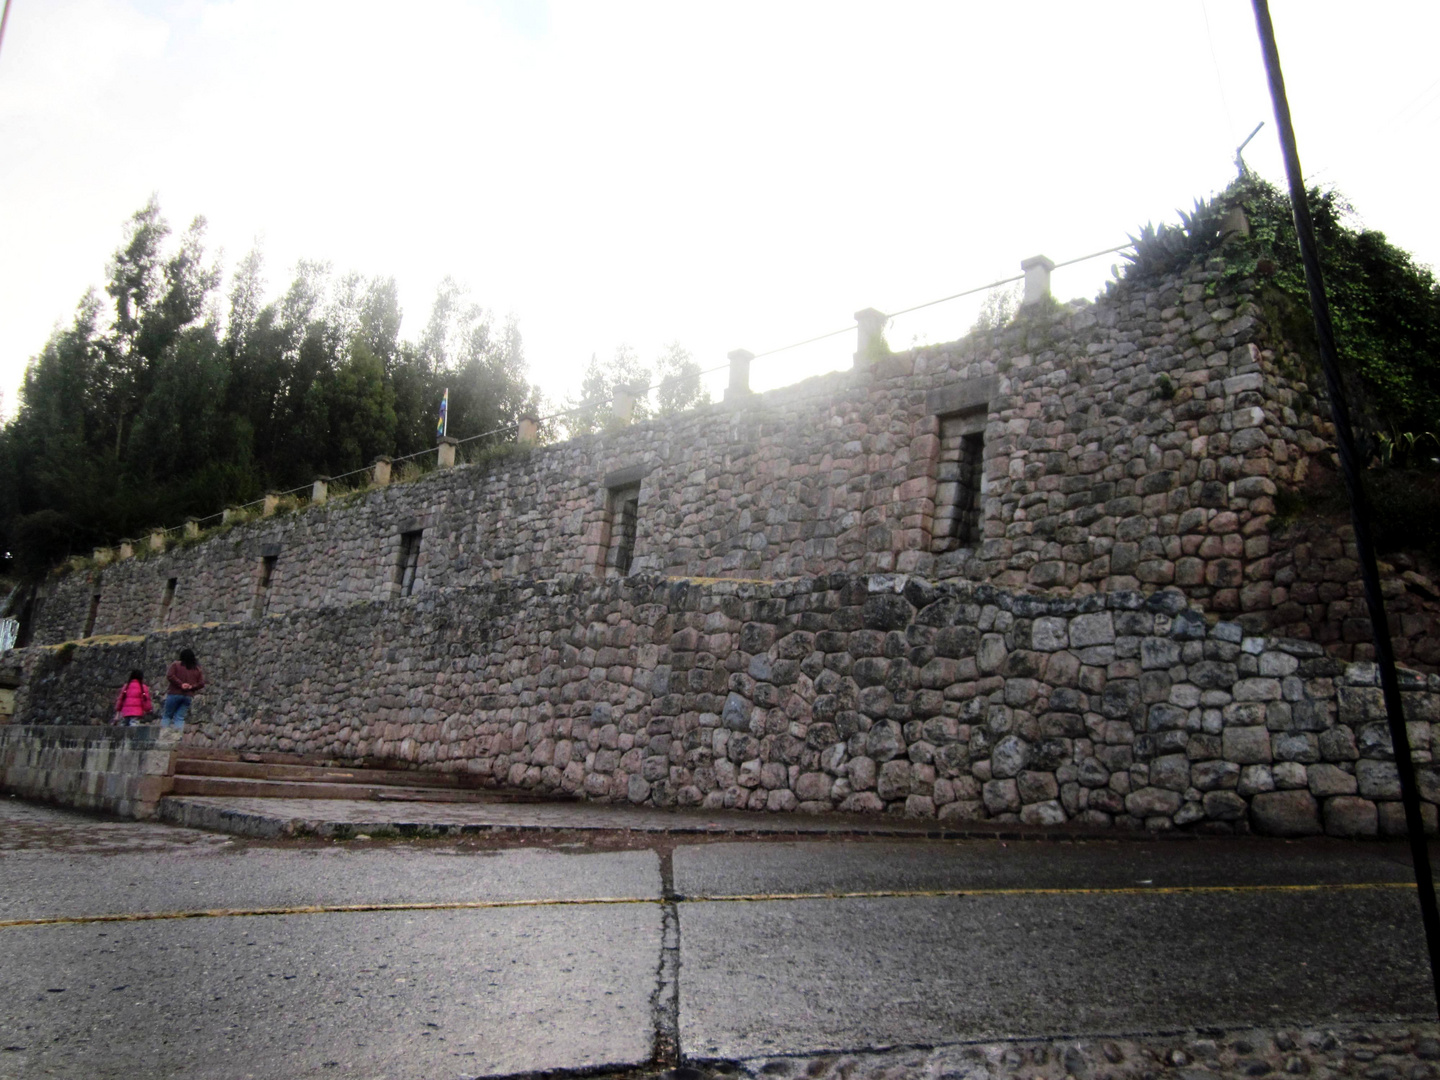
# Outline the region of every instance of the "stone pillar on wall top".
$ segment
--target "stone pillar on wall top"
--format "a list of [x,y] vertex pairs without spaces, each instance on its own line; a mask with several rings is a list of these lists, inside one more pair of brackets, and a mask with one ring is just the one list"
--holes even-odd
[[316,476],[312,483],[311,502],[315,504],[322,504],[326,502],[328,498],[328,487],[330,479],[328,476]]
[[188,539],[198,538],[200,531],[199,519],[192,517],[188,517],[184,524],[184,537]]
[[613,389],[612,408],[612,415],[617,424],[628,425],[632,421],[636,403],[640,395],[646,389],[636,385],[620,384]]
[[381,455],[376,458],[372,464],[371,473],[371,481],[373,485],[378,487],[387,485],[391,482],[392,460],[389,456]]
[[149,549],[156,552],[163,552],[166,547],[166,532],[163,530],[154,530],[149,536]]
[[122,561],[130,559],[134,556],[134,541],[130,539],[122,539],[119,544],[118,553],[118,559]]
[[750,366],[754,358],[754,354],[744,349],[737,349],[728,354],[729,366],[729,381],[723,398],[726,402],[743,400],[752,394],[749,384]]
[[870,366],[885,350],[883,332],[889,316],[873,308],[867,308],[853,313],[857,326],[857,351],[854,357],[854,367],[858,369]]
[[437,451],[437,464],[439,468],[446,469],[454,467],[456,460],[456,448],[459,443],[458,439],[444,435],[438,440]]
[[518,421],[518,442],[525,444],[533,444],[538,440],[539,426],[538,418],[527,414],[520,417]]
[[115,549],[108,547],[94,547],[92,555],[93,560],[97,565],[104,566],[115,560]]
[[266,517],[272,516],[277,512],[280,495],[274,492],[268,492],[263,496],[262,511],[262,516]]
[[1055,267],[1054,261],[1040,254],[1022,261],[1020,265],[1024,275],[1024,293],[1021,306],[1027,306],[1051,297],[1050,275]]

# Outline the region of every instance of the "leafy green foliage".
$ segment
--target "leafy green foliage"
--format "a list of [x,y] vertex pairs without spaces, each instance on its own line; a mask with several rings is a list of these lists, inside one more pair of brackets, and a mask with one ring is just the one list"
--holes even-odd
[[18,414],[0,433],[0,539],[15,571],[34,575],[74,553],[255,498],[266,491],[306,485],[316,474],[336,475],[363,467],[378,454],[405,455],[434,446],[437,403],[449,388],[449,433],[482,447],[506,436],[494,432],[540,406],[538,391],[527,382],[523,343],[515,322],[498,323],[449,278],[441,285],[424,332],[416,344],[400,340],[401,313],[394,279],[335,276],[324,263],[302,262],[280,299],[266,303],[263,260],[253,251],[234,270],[223,332],[217,294],[222,274],[204,253],[204,218],[197,218],[175,242],[154,198],[129,220],[126,238],[109,262],[105,290],[84,296],[70,325],[55,332],[25,372]]
[[1128,235],[1133,250],[1122,255],[1138,273],[1156,275],[1172,272],[1214,249],[1222,239],[1221,224],[1225,208],[1220,199],[1206,200],[1196,199],[1192,213],[1176,210],[1182,222],[1178,225],[1163,223],[1157,227],[1148,223],[1141,228],[1139,235]]
[[[1338,192],[1312,188],[1307,192],[1346,388],[1359,430],[1374,442],[1379,432],[1432,431],[1440,420],[1440,291],[1431,269],[1421,266],[1379,232],[1361,227],[1352,208]],[[1146,227],[1132,240],[1136,245],[1127,274],[1162,274],[1223,249],[1228,280],[1255,282],[1269,315],[1302,352],[1316,359],[1307,373],[1313,386],[1321,383],[1307,291],[1288,194],[1248,173],[1210,201],[1197,201],[1193,214],[1181,214],[1181,226]],[[1224,235],[1227,212],[1242,208],[1249,223],[1250,236]]]

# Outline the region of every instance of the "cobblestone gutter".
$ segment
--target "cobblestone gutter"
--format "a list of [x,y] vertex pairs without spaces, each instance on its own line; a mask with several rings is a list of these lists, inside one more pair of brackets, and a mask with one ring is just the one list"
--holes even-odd
[[763,1080],[977,1080],[1022,1077],[1044,1080],[1162,1080],[1213,1080],[1218,1077],[1307,1076],[1315,1080],[1354,1078],[1368,1080],[1431,1080],[1440,1075],[1440,1043],[1434,1023],[1422,1025],[1375,1024],[1358,1027],[1200,1032],[1132,1037],[1020,1040],[972,1043],[940,1047],[752,1059],[707,1065],[716,1074],[744,1075]]

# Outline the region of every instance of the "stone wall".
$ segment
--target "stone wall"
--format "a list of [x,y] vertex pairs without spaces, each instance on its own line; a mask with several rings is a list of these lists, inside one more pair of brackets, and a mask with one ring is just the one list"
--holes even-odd
[[[1337,661],[1315,643],[1248,635],[1237,621],[1210,622],[1176,590],[1056,596],[889,575],[834,574],[774,583],[673,580],[647,574],[598,583],[587,576],[506,582],[276,616],[75,648],[22,649],[10,662],[24,665],[21,710],[35,721],[97,714],[131,665],[157,676],[181,643],[199,651],[210,685],[197,701],[186,739],[241,750],[276,750],[467,771],[495,785],[663,806],[693,805],[807,812],[895,812],[950,821],[988,820],[1133,828],[1369,835],[1403,828],[1390,746],[1372,665]],[[1431,725],[1440,720],[1440,677],[1406,673],[1405,697],[1431,823],[1440,785],[1431,767]]]
[[178,744],[178,733],[151,727],[128,728],[49,724],[45,725],[0,725],[0,791],[76,808],[102,811],[124,817],[144,819],[154,817],[159,800],[171,788],[173,747]]
[[[423,530],[417,591],[445,590],[512,577],[605,576],[611,488],[639,481],[641,499],[633,570],[671,575],[774,579],[828,573],[904,572],[1071,595],[1174,587],[1215,617],[1238,619],[1251,634],[1276,626],[1335,645],[1345,659],[1363,656],[1369,645],[1354,638],[1353,565],[1272,530],[1276,485],[1302,482],[1328,431],[1293,358],[1263,323],[1248,281],[1229,283],[1218,259],[1155,282],[1128,282],[1093,304],[1037,305],[1005,329],[883,358],[872,365],[682,415],[528,451],[482,466],[462,466],[242,526],[171,551],[70,575],[49,586],[35,621],[33,641],[52,644],[83,635],[95,596],[93,634],[136,634],[155,629],[387,599],[397,593],[403,533]],[[933,534],[937,523],[953,522],[941,431],[945,417],[959,417],[984,436],[977,535],[954,545]],[[1391,593],[1409,606],[1396,624],[1398,655],[1425,668],[1440,665],[1440,607],[1390,572]],[[260,598],[261,564],[267,554],[275,559],[270,586]],[[1312,589],[1303,564],[1327,561]]]

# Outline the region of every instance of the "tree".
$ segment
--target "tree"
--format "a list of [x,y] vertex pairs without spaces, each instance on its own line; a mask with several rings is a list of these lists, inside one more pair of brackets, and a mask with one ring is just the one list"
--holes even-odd
[[[640,363],[636,351],[626,343],[620,343],[608,361],[602,362],[593,354],[582,377],[579,400],[568,399],[563,425],[571,437],[601,431],[613,421],[613,396],[617,387],[646,388],[650,386],[651,370]],[[635,421],[644,421],[650,414],[648,398],[637,394],[633,415]]]
[[302,261],[281,296],[266,303],[262,254],[253,249],[236,266],[223,331],[216,297],[221,271],[205,257],[201,216],[175,239],[153,197],[126,222],[124,240],[108,262],[105,292],[87,292],[69,326],[56,331],[26,369],[17,415],[0,432],[0,541],[19,555],[28,573],[36,572],[72,552],[258,497],[263,491],[307,485],[316,472],[337,474],[360,468],[379,454],[405,454],[433,447],[436,409],[445,387],[451,389],[451,433],[504,438],[521,413],[538,411],[539,395],[526,379],[523,340],[513,317],[501,325],[450,278],[443,282],[419,342],[400,340],[402,315],[394,278],[334,275],[324,262]]
[[676,340],[664,347],[655,363],[660,382],[657,388],[658,416],[668,416],[710,403],[710,394],[701,385],[701,368],[690,353]]

